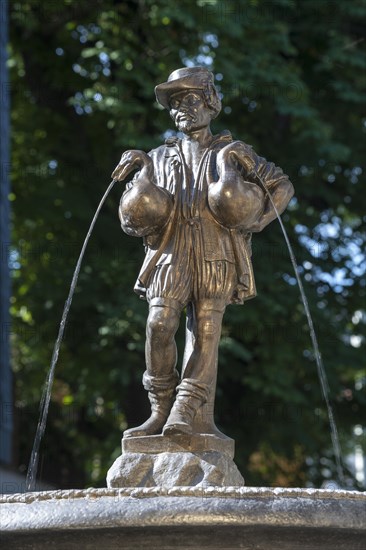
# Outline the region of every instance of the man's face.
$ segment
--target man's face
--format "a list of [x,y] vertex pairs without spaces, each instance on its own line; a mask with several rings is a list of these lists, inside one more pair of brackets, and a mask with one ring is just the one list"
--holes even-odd
[[178,130],[184,133],[190,133],[205,127],[209,126],[212,116],[212,112],[206,105],[202,93],[198,90],[189,90],[174,94],[170,98],[170,116],[174,121]]

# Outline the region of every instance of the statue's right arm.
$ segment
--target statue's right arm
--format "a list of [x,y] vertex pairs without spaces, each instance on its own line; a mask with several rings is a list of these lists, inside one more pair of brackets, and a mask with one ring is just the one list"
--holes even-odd
[[162,229],[169,220],[173,207],[173,199],[171,194],[167,190],[155,185],[154,166],[152,158],[147,154],[141,151],[129,151],[122,156],[121,161],[112,175],[113,178],[123,180],[134,170],[141,168],[127,187],[122,196],[119,209],[119,214],[123,231],[132,236],[143,237],[156,234]]

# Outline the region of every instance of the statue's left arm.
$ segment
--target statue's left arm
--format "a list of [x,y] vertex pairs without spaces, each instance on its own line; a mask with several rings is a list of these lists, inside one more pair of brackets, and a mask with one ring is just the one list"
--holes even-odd
[[276,218],[276,213],[271,202],[270,195],[278,212],[282,213],[288,204],[295,191],[287,175],[277,166],[256,154],[250,146],[240,141],[234,141],[222,148],[218,154],[216,161],[219,180],[211,183],[208,192],[208,202],[211,210],[218,222],[227,227],[245,229],[249,232],[258,232]]
[[[256,154],[251,147],[246,146],[247,152],[244,164],[247,179],[254,182],[263,184],[270,194],[273,201],[279,214],[282,214],[294,194],[294,188],[288,176],[279,167]],[[264,202],[262,214],[258,219],[248,230],[252,232],[259,232],[276,218],[276,213],[269,198],[267,193],[264,194]],[[258,180],[259,175],[260,183]]]

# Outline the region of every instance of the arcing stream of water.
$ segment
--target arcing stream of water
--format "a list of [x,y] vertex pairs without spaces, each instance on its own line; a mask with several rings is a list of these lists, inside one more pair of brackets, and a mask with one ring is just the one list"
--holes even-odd
[[[27,474],[26,483],[26,490],[31,491],[35,490],[38,465],[40,444],[45,430],[55,370],[66,325],[67,318],[72,301],[85,251],[99,213],[109,193],[117,180],[113,180],[108,187],[100,202],[92,220],[81,250],[73,276],[67,300],[66,300],[56,341],[54,347],[49,371],[45,382],[40,405],[40,414]],[[321,387],[327,409],[331,433],[331,437],[336,464],[338,478],[341,486],[345,487],[345,483],[341,459],[341,451],[337,429],[331,404],[329,398],[329,389],[326,374],[320,353],[312,318],[294,253],[285,228],[269,191],[258,174],[255,174],[269,198],[279,221],[287,245],[298,284],[308,324]]]
[[338,478],[341,487],[345,487],[345,481],[341,457],[341,449],[339,441],[338,431],[334,417],[333,409],[330,402],[328,381],[319,348],[315,330],[307,299],[299,272],[298,265],[288,235],[281,218],[272,198],[271,194],[258,174],[254,174],[260,182],[264,190],[268,196],[275,212],[281,227],[289,253],[299,288],[309,328],[312,345],[316,362],[318,375],[324,400],[326,405],[330,427],[330,431]]
[[67,318],[77,283],[81,265],[88,242],[101,209],[106,199],[117,180],[113,180],[108,187],[102,198],[94,215],[82,247],[73,276],[68,296],[65,303],[58,334],[54,347],[49,371],[45,383],[40,404],[40,414],[27,473],[26,482],[26,490],[31,491],[35,490],[37,472],[38,468],[39,454],[40,444],[45,430],[54,376],[55,368],[58,360],[59,352],[65,330]]

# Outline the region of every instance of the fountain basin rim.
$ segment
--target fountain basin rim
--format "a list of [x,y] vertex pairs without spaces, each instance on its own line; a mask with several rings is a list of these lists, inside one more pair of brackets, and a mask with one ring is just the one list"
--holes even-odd
[[201,497],[208,498],[212,497],[244,499],[255,498],[295,498],[318,499],[354,499],[366,502],[366,492],[352,490],[334,489],[265,487],[180,487],[171,488],[157,487],[100,488],[77,489],[42,491],[37,491],[25,493],[4,494],[0,495],[0,504],[30,504],[34,502],[53,500],[90,499],[105,497],[121,497],[144,498],[169,497]]
[[3,496],[0,502],[0,526],[2,533],[74,531],[78,530],[148,528],[205,526],[250,528],[261,526],[268,528],[289,527],[305,530],[323,529],[356,530],[366,534],[366,493],[340,490],[230,487],[177,487],[170,489],[153,487],[149,488],[99,489],[36,492]]

